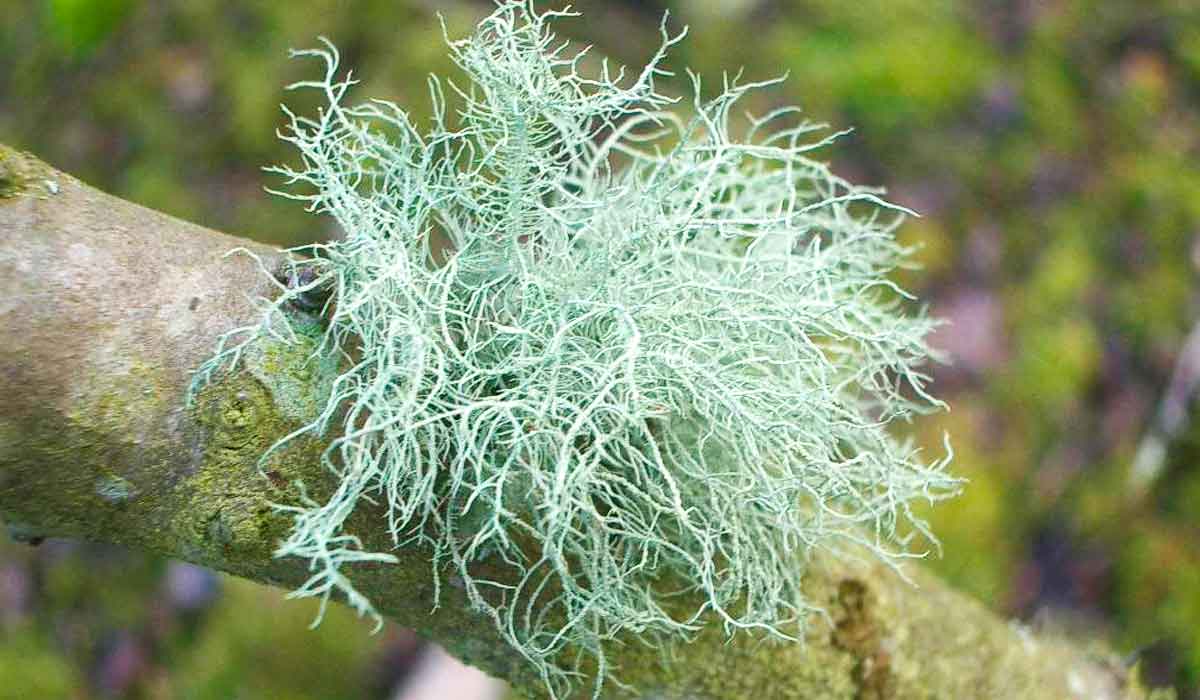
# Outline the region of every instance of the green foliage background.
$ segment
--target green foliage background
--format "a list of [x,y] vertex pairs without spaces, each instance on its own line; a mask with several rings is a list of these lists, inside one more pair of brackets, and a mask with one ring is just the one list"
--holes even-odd
[[[955,472],[972,480],[964,495],[930,514],[947,553],[932,565],[957,585],[1005,614],[1046,619],[1073,634],[1107,638],[1124,653],[1139,650],[1151,677],[1200,695],[1200,427],[1172,448],[1166,470],[1147,495],[1135,496],[1126,487],[1130,463],[1198,311],[1196,264],[1200,223],[1200,6],[1186,0],[741,0],[581,3],[587,18],[559,28],[618,60],[638,65],[654,51],[658,16],[667,5],[692,34],[669,62],[712,78],[743,65],[750,80],[791,73],[777,103],[800,103],[813,118],[858,129],[831,152],[836,171],[855,181],[889,185],[893,199],[926,214],[903,229],[906,240],[923,243],[924,270],[903,281],[954,323],[936,338],[957,359],[934,387],[954,411],[918,425],[932,446],[945,428],[956,440]],[[358,94],[387,97],[422,113],[427,72],[452,73],[433,11],[443,12],[452,35],[465,34],[490,7],[484,2],[416,0],[240,0],[20,0],[0,4],[0,140],[28,149],[114,194],[223,230],[281,244],[299,244],[331,233],[293,204],[263,195],[260,166],[292,158],[275,136],[285,84],[305,75],[285,53],[328,35],[364,82]],[[268,606],[284,620],[308,620],[302,604],[276,605],[278,593],[230,583],[218,603],[186,624],[154,603],[163,564],[113,552],[61,548],[34,553],[3,543],[0,571],[33,593],[0,598],[0,697],[102,697],[96,669],[107,663],[100,639],[121,628],[145,630],[147,669],[117,693],[123,697],[360,697],[385,644],[352,624],[309,635],[285,624],[262,631],[252,622]],[[305,682],[286,670],[327,666],[333,654],[344,673]],[[263,647],[272,649],[271,664],[246,661]],[[16,672],[31,658],[44,670]]]

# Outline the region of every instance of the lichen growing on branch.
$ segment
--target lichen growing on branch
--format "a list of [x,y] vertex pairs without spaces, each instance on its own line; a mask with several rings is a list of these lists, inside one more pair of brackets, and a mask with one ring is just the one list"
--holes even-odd
[[[742,122],[730,116],[742,96],[770,85],[727,79],[720,96],[702,101],[696,76],[692,108],[679,111],[655,86],[667,49],[683,38],[663,32],[662,48],[639,73],[628,75],[599,62],[590,74],[547,27],[562,12],[538,12],[527,2],[502,1],[471,37],[448,44],[469,85],[429,80],[435,115],[423,130],[392,102],[346,103],[352,84],[333,46],[295,53],[323,62],[324,77],[291,86],[322,93],[328,104],[312,117],[293,114],[282,137],[300,150],[300,166],[271,168],[287,182],[281,193],[338,222],[340,239],[293,250],[305,274],[292,274],[257,326],[236,330],[197,375],[198,385],[231,366],[263,335],[288,340],[287,308],[311,307],[316,290],[330,292],[318,361],[339,358],[343,366],[316,418],[296,433],[328,436],[324,465],[338,480],[333,494],[286,507],[295,523],[276,555],[308,559],[313,575],[294,595],[343,596],[362,613],[375,612],[347,575],[348,564],[392,561],[390,553],[366,551],[345,523],[364,500],[386,507],[386,527],[397,548],[420,544],[433,551],[433,580],[463,586],[473,606],[539,671],[553,694],[562,694],[589,667],[596,687],[621,671],[605,667],[604,642],[615,637],[686,637],[706,614],[721,620],[729,633],[747,629],[796,640],[812,607],[801,592],[800,576],[813,550],[857,542],[891,562],[920,553],[911,538],[934,539],[909,505],[953,496],[960,483],[944,471],[948,457],[930,460],[889,433],[891,424],[942,405],[925,392],[930,321],[887,276],[908,254],[892,234],[906,211],[834,175],[810,154],[835,139],[788,108]],[[471,565],[483,560],[512,575],[492,581]],[[446,89],[463,105],[448,117]],[[440,235],[453,245],[444,256],[434,243]],[[679,599],[701,601],[681,612]]]

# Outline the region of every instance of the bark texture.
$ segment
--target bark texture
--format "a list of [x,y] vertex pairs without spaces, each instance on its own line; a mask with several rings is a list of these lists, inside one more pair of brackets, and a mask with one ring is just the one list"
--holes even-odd
[[[70,537],[127,545],[283,587],[297,586],[307,577],[303,562],[273,559],[273,547],[291,524],[269,505],[290,498],[288,484],[298,477],[318,493],[332,482],[318,465],[319,441],[299,442],[275,457],[263,474],[256,467],[257,456],[300,423],[323,371],[306,363],[307,345],[264,345],[236,371],[206,388],[191,408],[183,401],[193,368],[212,353],[219,334],[257,318],[253,300],[272,291],[251,258],[224,254],[241,245],[271,261],[276,251],[214,232],[103,194],[25,154],[0,146],[0,517],[15,538]],[[813,623],[805,645],[764,643],[740,634],[729,644],[718,625],[710,625],[695,639],[662,652],[633,640],[608,650],[617,674],[630,688],[607,685],[604,697],[715,700],[829,698],[1148,698],[1134,678],[1102,652],[1087,652],[1060,640],[1041,638],[1001,619],[912,565],[913,586],[879,564],[865,561],[816,561],[805,575],[811,598],[824,603],[828,616]],[[389,618],[417,630],[463,660],[510,681],[531,697],[541,696],[540,682],[492,631],[492,623],[473,612],[451,579],[442,586],[440,606],[434,609],[433,571],[426,551],[404,549],[398,565],[354,567],[352,577]],[[368,545],[384,546],[382,522],[363,512],[351,524]]]

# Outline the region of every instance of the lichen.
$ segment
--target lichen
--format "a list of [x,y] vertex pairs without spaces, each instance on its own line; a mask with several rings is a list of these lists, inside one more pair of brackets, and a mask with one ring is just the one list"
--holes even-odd
[[60,185],[55,181],[53,171],[35,157],[0,144],[0,202],[9,199],[13,199],[36,190],[41,194],[56,194]]
[[[772,84],[727,81],[720,95],[704,102],[697,78],[692,116],[678,116],[655,86],[666,51],[683,37],[664,34],[659,52],[636,74],[585,76],[547,27],[560,13],[538,13],[526,2],[506,1],[467,39],[450,43],[450,54],[471,80],[455,125],[448,124],[442,83],[433,78],[434,124],[423,134],[395,104],[344,105],[352,80],[340,77],[336,49],[296,52],[324,62],[325,76],[293,87],[318,90],[329,102],[314,118],[293,115],[284,138],[300,150],[300,168],[274,168],[293,186],[283,194],[337,220],[345,238],[299,249],[260,323],[231,332],[197,376],[197,388],[231,367],[245,369],[285,416],[305,423],[271,446],[245,425],[261,423],[259,395],[247,388],[217,411],[215,443],[242,462],[257,451],[261,470],[300,441],[331,438],[318,461],[337,481],[328,494],[299,489],[294,501],[277,505],[294,520],[278,554],[313,563],[312,575],[295,595],[342,596],[361,613],[377,612],[347,571],[396,562],[399,550],[421,546],[431,553],[436,594],[444,572],[454,574],[468,603],[536,670],[553,697],[570,691],[578,668],[599,687],[609,674],[605,645],[627,635],[650,641],[687,639],[711,612],[721,634],[753,630],[786,642],[801,639],[814,604],[802,590],[799,575],[813,553],[857,542],[891,563],[914,553],[913,535],[933,538],[909,502],[950,497],[960,485],[944,468],[889,432],[890,423],[939,408],[920,366],[933,355],[923,338],[937,324],[902,302],[906,294],[887,278],[909,254],[892,235],[905,210],[836,176],[807,154],[833,140],[785,108],[739,126],[729,116],[745,94]],[[365,548],[349,522],[377,502],[387,547]],[[278,377],[278,354],[309,342],[311,377]],[[288,309],[313,306],[320,290],[332,290],[319,332],[297,327]],[[199,524],[210,539],[237,539],[237,525],[216,514]],[[435,230],[454,244],[443,261],[430,249]]]
[[132,484],[126,479],[116,474],[107,474],[98,479],[96,485],[96,493],[103,499],[112,503],[122,503],[133,497],[134,491]]

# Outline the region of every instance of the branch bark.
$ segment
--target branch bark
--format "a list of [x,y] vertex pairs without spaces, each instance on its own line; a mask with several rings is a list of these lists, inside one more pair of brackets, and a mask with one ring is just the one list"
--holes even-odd
[[[0,146],[0,517],[16,537],[71,537],[120,544],[178,558],[284,588],[298,586],[308,576],[302,561],[273,559],[273,547],[291,523],[269,505],[289,498],[286,486],[298,477],[318,492],[332,483],[316,462],[322,444],[301,441],[277,456],[262,475],[256,458],[276,440],[296,427],[317,378],[302,346],[268,348],[204,390],[191,408],[183,403],[192,370],[212,352],[220,334],[258,318],[252,299],[271,294],[270,285],[248,256],[224,257],[231,248],[246,247],[270,262],[279,255],[273,249],[214,232],[103,194],[29,156]],[[913,586],[876,562],[839,560],[815,561],[804,576],[811,597],[824,604],[828,617],[814,623],[804,645],[764,643],[742,633],[728,643],[717,623],[664,654],[632,640],[607,650],[617,673],[635,691],[607,684],[605,697],[723,700],[738,698],[1146,698],[1133,676],[1103,654],[1085,652],[1061,640],[1040,638],[995,616],[913,565]],[[436,610],[430,557],[419,549],[403,549],[398,565],[355,566],[349,573],[387,616],[443,645],[452,655],[510,681],[533,697],[541,695],[540,684],[449,581]],[[387,547],[386,533],[371,540],[371,513],[353,523],[368,546]]]

